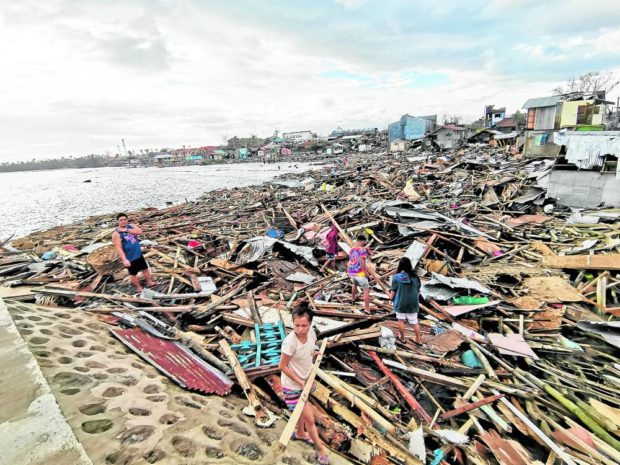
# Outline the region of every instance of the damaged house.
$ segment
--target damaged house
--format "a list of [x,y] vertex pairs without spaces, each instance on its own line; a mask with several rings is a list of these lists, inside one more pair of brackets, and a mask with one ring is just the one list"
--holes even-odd
[[593,208],[601,205],[610,206],[620,206],[620,180],[617,161],[620,150],[620,131],[605,131],[609,102],[605,100],[604,92],[585,93],[580,92],[548,97],[529,99],[524,106],[527,111],[527,120],[524,150],[525,156],[555,158],[555,163],[548,180],[548,197],[557,199],[563,205],[581,208]]
[[557,199],[561,204],[573,207],[586,208],[592,208],[600,205],[620,207],[620,171],[618,167],[618,157],[620,153],[620,131],[573,131],[564,130],[554,133],[554,143],[560,147],[562,156],[558,158],[550,175],[547,196]]
[[444,125],[429,134],[428,137],[433,145],[438,147],[443,150],[457,148],[466,142],[466,130],[465,128],[453,125]]
[[423,139],[425,135],[435,130],[437,122],[437,115],[418,117],[406,114],[401,117],[399,121],[389,124],[388,131],[389,144],[397,140],[410,141]]
[[607,105],[614,103],[604,100],[604,92],[587,93],[578,92],[568,94],[529,99],[523,107],[527,112],[525,141],[524,152],[526,156],[540,156],[544,157],[560,155],[560,146],[554,143],[553,136],[554,131],[567,128],[579,131],[588,130],[604,130],[606,121]]

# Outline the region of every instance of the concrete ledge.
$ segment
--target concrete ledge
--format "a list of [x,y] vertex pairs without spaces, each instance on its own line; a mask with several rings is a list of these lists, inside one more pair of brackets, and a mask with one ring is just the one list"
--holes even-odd
[[41,465],[45,464],[70,465],[92,465],[92,462],[77,439],[62,413],[51,390],[27,344],[18,331],[3,300],[0,297],[0,452],[0,465]]

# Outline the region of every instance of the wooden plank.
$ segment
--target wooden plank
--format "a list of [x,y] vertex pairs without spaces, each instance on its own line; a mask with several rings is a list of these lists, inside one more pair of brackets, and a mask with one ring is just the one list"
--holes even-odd
[[391,456],[393,456],[397,458],[407,465],[421,465],[422,462],[413,456],[398,440],[394,439],[392,435],[388,434],[384,436],[375,429],[370,422],[364,421],[364,419],[336,400],[330,397],[331,391],[327,388],[319,383],[317,383],[317,388],[313,396],[331,411],[353,426],[362,435],[368,438],[370,442],[389,452]]
[[393,372],[387,368],[375,352],[369,352],[369,354],[377,364],[382,372],[387,376],[388,376],[397,389],[403,396],[411,408],[416,412],[419,417],[429,425],[433,419],[430,416],[406,388]]
[[559,256],[544,256],[542,260],[543,266],[551,268],[585,270],[620,270],[620,253],[597,255],[581,255]]
[[503,393],[485,398],[479,400],[462,406],[452,410],[444,413],[438,417],[445,420],[453,417],[470,411],[478,408],[485,405],[492,403],[497,400],[504,397]]
[[295,430],[303,409],[307,401],[324,353],[327,345],[327,340],[323,340],[317,356],[310,373],[306,381],[298,402],[289,419],[279,439],[280,447],[282,449],[286,448],[293,432]]

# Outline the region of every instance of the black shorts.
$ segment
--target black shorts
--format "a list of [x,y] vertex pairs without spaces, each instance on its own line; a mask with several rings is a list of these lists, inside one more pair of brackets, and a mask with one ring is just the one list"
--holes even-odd
[[145,259],[144,260],[144,256],[140,256],[140,257],[132,261],[130,261],[130,266],[128,267],[128,271],[130,275],[136,275],[141,271],[148,269],[148,266]]

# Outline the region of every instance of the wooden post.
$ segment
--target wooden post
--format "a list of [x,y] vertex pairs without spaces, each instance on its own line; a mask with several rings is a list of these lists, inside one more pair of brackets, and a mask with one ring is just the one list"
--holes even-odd
[[375,352],[370,351],[369,354],[377,364],[383,373],[390,378],[392,382],[400,393],[401,393],[411,408],[417,413],[420,418],[428,424],[430,424],[432,420],[430,416],[411,394],[393,372],[386,367]]
[[323,340],[319,351],[310,373],[307,379],[297,404],[290,417],[287,424],[283,430],[279,439],[280,449],[285,449],[287,446],[292,434],[296,427],[304,407],[307,401],[324,353],[327,344],[327,340]]

